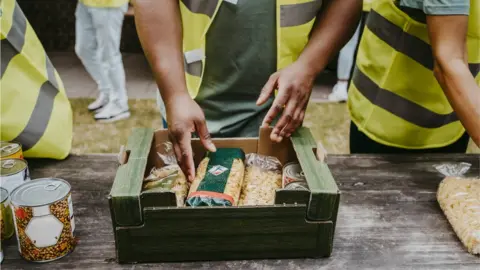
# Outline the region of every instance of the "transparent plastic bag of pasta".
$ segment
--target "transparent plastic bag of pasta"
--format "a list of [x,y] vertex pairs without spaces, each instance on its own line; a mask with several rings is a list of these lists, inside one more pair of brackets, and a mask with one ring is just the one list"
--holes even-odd
[[470,168],[472,164],[464,163],[447,163],[433,166],[445,176],[439,186],[437,193],[437,199],[441,208],[451,225],[457,235],[468,251],[473,254],[480,254],[480,178],[470,178],[463,176]]
[[214,152],[207,153],[205,158],[201,161],[197,169],[197,173],[189,192],[187,200],[187,205],[192,206],[236,206],[240,195],[242,183],[244,176],[244,162],[245,154],[241,149],[235,148],[221,148]]
[[186,197],[188,192],[188,183],[186,178],[184,174],[178,165],[169,165],[159,169],[153,168],[150,174],[145,179],[143,183],[143,190],[153,192],[174,192],[176,196],[177,206],[184,206]]
[[246,205],[250,206],[255,205],[273,205],[275,201],[276,190],[281,188],[282,182],[282,165],[278,158],[256,154],[247,154],[245,161],[245,175],[242,187],[242,191],[240,197],[239,205]]

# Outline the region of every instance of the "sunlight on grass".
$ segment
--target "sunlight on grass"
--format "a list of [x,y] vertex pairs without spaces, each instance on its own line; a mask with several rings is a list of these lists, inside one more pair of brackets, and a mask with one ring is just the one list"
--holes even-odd
[[[72,154],[102,153],[117,153],[121,145],[126,143],[132,128],[139,127],[144,127],[161,128],[162,125],[159,113],[156,107],[156,103],[154,99],[149,99],[129,100],[130,108],[132,115],[130,119],[114,123],[106,124],[96,123],[93,119],[93,115],[87,109],[88,104],[94,100],[90,99],[85,99],[70,99],[74,113],[74,134]],[[340,104],[310,103],[307,109],[304,125],[310,128],[315,138],[322,141],[327,150],[331,154],[349,154],[349,148],[348,137],[350,120],[346,104]],[[471,143],[469,149],[469,153],[480,153],[480,150]]]

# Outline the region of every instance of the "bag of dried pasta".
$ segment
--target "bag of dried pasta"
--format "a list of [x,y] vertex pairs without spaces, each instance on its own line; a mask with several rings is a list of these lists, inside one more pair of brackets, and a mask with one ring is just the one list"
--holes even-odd
[[196,176],[191,186],[186,203],[191,206],[236,206],[240,195],[242,183],[244,176],[244,160],[245,154],[241,149],[235,148],[220,148],[215,152],[209,152],[206,156],[200,163],[197,169]]
[[437,194],[437,199],[441,208],[451,225],[456,234],[470,253],[475,254],[480,254],[480,178],[473,178],[463,177],[472,164],[466,163],[460,163],[456,164],[445,164],[434,166],[437,170],[447,177],[440,183]]
[[186,178],[184,174],[178,165],[169,165],[159,169],[153,168],[151,172],[147,178],[145,178],[143,185],[143,190],[153,192],[174,192],[176,197],[177,206],[184,206],[186,197],[188,192],[188,183]]
[[273,205],[275,201],[276,190],[281,188],[282,182],[282,165],[278,158],[256,154],[247,154],[245,161],[246,170],[240,197],[239,205]]

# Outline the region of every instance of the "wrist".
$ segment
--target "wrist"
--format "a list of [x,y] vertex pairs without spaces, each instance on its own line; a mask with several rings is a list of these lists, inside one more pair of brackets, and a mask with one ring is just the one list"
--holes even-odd
[[313,81],[316,77],[318,73],[319,74],[323,68],[320,68],[311,61],[310,61],[307,59],[300,57],[295,62],[295,64],[299,66],[303,72],[305,76],[311,78]]
[[166,94],[164,98],[162,94],[162,96],[164,103],[167,109],[171,106],[174,106],[182,103],[186,101],[191,102],[189,101],[193,101],[193,100],[189,94],[188,91],[178,91],[178,92],[167,95]]

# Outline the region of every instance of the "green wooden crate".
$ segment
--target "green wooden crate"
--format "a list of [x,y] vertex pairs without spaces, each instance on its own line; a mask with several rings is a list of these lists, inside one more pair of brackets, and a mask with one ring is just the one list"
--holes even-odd
[[[167,130],[135,129],[128,141],[125,153],[125,163],[119,166],[109,198],[110,208],[115,238],[117,259],[120,263],[216,260],[289,258],[307,257],[316,258],[330,256],[331,252],[340,196],[338,188],[326,164],[317,160],[314,154],[315,142],[308,128],[300,128],[291,139],[278,144],[270,141],[269,136],[271,129],[260,129],[260,138],[242,138],[213,140],[217,147],[240,147],[247,153],[256,153],[275,156],[283,163],[294,161],[300,162],[311,191],[277,190],[275,204],[271,206],[245,207],[177,207],[174,192],[142,192],[142,181],[153,166],[158,166],[157,147],[168,140]],[[192,145],[197,165],[205,151],[198,140],[193,140]]]

